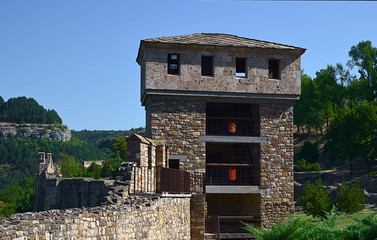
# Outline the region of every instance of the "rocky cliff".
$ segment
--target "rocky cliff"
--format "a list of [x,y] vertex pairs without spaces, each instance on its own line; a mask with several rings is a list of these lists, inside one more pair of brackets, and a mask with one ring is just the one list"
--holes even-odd
[[34,139],[46,139],[62,141],[69,141],[71,138],[71,134],[70,130],[66,129],[62,125],[44,124],[28,124],[30,123],[22,124],[8,123],[4,122],[0,122],[0,137],[5,138],[16,136],[21,138],[25,138],[30,137]]

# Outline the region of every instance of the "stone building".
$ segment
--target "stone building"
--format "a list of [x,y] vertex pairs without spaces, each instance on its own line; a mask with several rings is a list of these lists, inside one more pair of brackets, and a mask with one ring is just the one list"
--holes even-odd
[[[239,220],[249,221],[257,225],[266,226],[289,213],[294,212],[293,172],[293,104],[300,97],[301,68],[300,56],[305,52],[304,48],[245,38],[227,34],[203,33],[188,35],[147,39],[141,41],[137,61],[141,68],[141,102],[146,111],[146,125],[147,137],[154,141],[165,140],[169,158],[168,167],[188,171],[191,175],[191,239],[204,239],[204,232],[217,232],[219,227],[223,238],[231,235],[240,237]],[[197,191],[196,184],[205,184],[205,190]],[[193,180],[193,176],[204,176],[201,181]]]

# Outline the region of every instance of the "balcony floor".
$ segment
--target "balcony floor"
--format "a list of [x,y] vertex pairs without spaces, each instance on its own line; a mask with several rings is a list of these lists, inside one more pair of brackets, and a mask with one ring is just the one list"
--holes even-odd
[[243,186],[225,185],[227,186],[221,185],[206,185],[206,193],[209,194],[219,194],[223,193],[230,194],[246,194],[257,193],[261,193],[264,191],[258,186]]

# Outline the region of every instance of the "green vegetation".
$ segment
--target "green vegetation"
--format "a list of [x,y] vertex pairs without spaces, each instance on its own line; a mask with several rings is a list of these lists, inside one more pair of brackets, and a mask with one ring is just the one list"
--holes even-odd
[[344,181],[341,186],[337,186],[336,195],[335,199],[331,199],[328,195],[325,187],[319,178],[313,185],[309,180],[306,184],[304,192],[302,196],[299,200],[303,208],[303,212],[307,214],[316,217],[326,217],[326,212],[330,211],[331,208],[336,208],[340,211],[346,213],[355,213],[360,211],[364,209],[365,195],[358,182],[354,182],[354,183],[348,186]]
[[338,188],[336,192],[337,194],[336,201],[336,205],[339,210],[346,213],[353,213],[358,212],[364,209],[365,207],[364,203],[365,201],[365,197],[366,197],[358,182],[357,181],[352,184],[348,186],[344,181],[341,186],[338,186]]
[[86,160],[94,160],[109,159],[109,154],[104,152],[97,148],[73,136],[71,140],[66,142],[51,140],[48,139],[34,140],[30,138],[23,138],[15,137],[6,139],[0,138],[0,189],[6,188],[13,180],[18,184],[22,182],[24,178],[33,177],[37,170],[37,153],[41,151],[46,152],[51,152],[54,160],[59,160],[59,156],[64,156],[60,154],[72,155],[78,162],[82,162]]
[[298,154],[298,159],[304,159],[308,161],[310,163],[317,163],[319,158],[318,148],[317,144],[312,144],[311,142],[305,141]]
[[[298,132],[303,132],[305,128],[310,135],[313,129],[318,144],[320,135],[324,141],[324,155],[331,160],[339,160],[349,163],[352,174],[353,172],[353,162],[360,157],[365,161],[367,170],[369,173],[372,162],[377,156],[377,61],[377,48],[373,47],[371,41],[363,41],[352,47],[348,54],[350,58],[346,67],[340,64],[333,65],[329,65],[324,69],[317,71],[316,75],[313,79],[307,75],[302,74],[302,93],[299,101],[297,101],[294,107],[294,121],[298,128]],[[317,158],[315,153],[299,157],[298,160],[304,159],[311,163],[315,162],[312,158]],[[358,69],[358,74],[354,75],[350,72],[354,68]],[[325,135],[323,131],[324,126],[328,127]]]
[[94,162],[86,169],[83,165],[75,160],[74,156],[61,154],[60,160],[58,161],[61,171],[62,177],[64,178],[85,177],[89,177],[97,179],[102,178],[108,178],[115,179],[120,163],[124,161],[116,153],[115,158],[111,158],[103,162],[102,167]]
[[377,238],[377,219],[376,214],[371,214],[364,216],[355,215],[346,217],[347,219],[351,219],[351,223],[345,225],[344,222],[345,217],[341,215],[337,215],[335,211],[327,212],[325,218],[319,220],[306,216],[289,216],[286,220],[282,220],[272,225],[272,227],[267,229],[256,227],[250,224],[245,223],[245,229],[252,233],[257,240],[338,240],[352,240],[356,239],[361,240],[373,240]]
[[0,217],[4,217],[19,212],[31,211],[34,202],[35,196],[35,177],[25,178],[20,185],[13,181],[7,188],[0,190]]
[[311,215],[315,217],[319,216],[324,217],[327,211],[328,213],[332,207],[331,200],[329,196],[327,196],[327,192],[325,186],[322,184],[321,179],[317,179],[314,184],[309,181],[306,184],[304,192],[302,196],[299,200],[303,208],[303,210],[306,214]]
[[295,172],[296,171],[301,172],[316,171],[320,171],[322,170],[319,164],[320,163],[309,163],[304,159],[302,159],[296,162],[298,163],[294,165]]
[[43,106],[39,105],[37,101],[32,98],[20,97],[14,98],[10,98],[6,103],[0,95],[0,122],[25,123],[30,123],[59,124],[63,124],[61,119],[55,110],[46,110]]

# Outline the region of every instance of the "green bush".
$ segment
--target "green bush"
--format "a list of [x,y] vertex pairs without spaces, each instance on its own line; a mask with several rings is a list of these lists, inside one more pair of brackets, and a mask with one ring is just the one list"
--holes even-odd
[[310,163],[314,163],[318,162],[319,156],[318,150],[317,148],[317,144],[313,144],[310,142],[305,141],[298,154],[298,159],[305,159]]
[[336,201],[337,208],[341,211],[347,213],[354,213],[363,210],[365,207],[364,203],[365,201],[365,195],[358,182],[356,180],[352,185],[348,185],[343,182],[341,186],[340,185],[336,191],[337,194]]
[[317,179],[314,184],[309,181],[306,184],[304,192],[302,196],[299,200],[301,203],[304,212],[308,215],[313,215],[314,217],[318,216],[323,217],[325,217],[325,212],[329,211],[332,207],[331,201],[330,197],[327,196],[327,192],[325,186],[322,184],[321,179]]
[[339,219],[334,210],[332,211],[326,214],[326,218],[313,221],[312,217],[305,217],[301,216],[299,217],[289,216],[285,221],[281,220],[274,224],[269,228],[262,228],[251,225],[253,224],[244,223],[245,225],[244,229],[252,233],[257,240],[351,240],[355,239],[372,240],[377,239],[377,219],[375,214],[365,216],[360,219],[354,219],[358,222],[345,227],[338,219]]
[[322,170],[319,164],[320,163],[309,163],[304,159],[302,159],[297,162],[294,167],[296,171],[302,172],[315,171],[320,171]]

